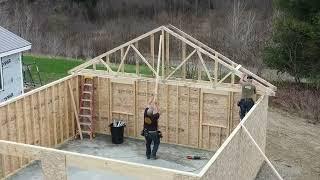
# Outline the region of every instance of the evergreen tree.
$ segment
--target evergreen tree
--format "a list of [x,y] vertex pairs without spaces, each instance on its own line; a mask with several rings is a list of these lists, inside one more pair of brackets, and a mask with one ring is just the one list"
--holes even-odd
[[274,68],[281,72],[286,72],[295,77],[296,82],[300,82],[301,78],[306,78],[311,81],[319,83],[320,73],[320,0],[275,0],[274,4],[276,8],[281,13],[274,21],[272,40],[265,49],[264,54],[264,61],[269,67]]

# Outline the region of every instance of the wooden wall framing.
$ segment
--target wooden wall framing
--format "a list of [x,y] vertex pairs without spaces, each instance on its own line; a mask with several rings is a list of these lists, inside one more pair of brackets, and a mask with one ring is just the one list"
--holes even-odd
[[[0,104],[0,123],[2,130],[0,134],[0,177],[5,177],[27,164],[32,160],[39,159],[44,163],[45,177],[52,177],[54,173],[58,179],[66,179],[65,167],[71,165],[87,169],[103,169],[107,167],[116,172],[126,172],[140,177],[142,171],[149,170],[159,178],[174,179],[210,179],[213,172],[222,167],[217,159],[227,159],[225,163],[235,169],[235,174],[241,172],[229,163],[235,163],[230,159],[232,151],[227,152],[228,144],[235,145],[229,142],[239,142],[249,140],[240,132],[237,102],[240,98],[240,86],[235,81],[235,76],[246,74],[252,75],[258,87],[258,93],[262,95],[262,99],[256,104],[247,117],[248,130],[253,132],[259,145],[264,149],[265,143],[265,124],[259,124],[260,131],[256,128],[260,113],[265,121],[267,110],[267,95],[274,95],[276,87],[254,74],[180,30],[173,25],[159,27],[70,70],[71,75]],[[83,75],[94,76],[95,92],[94,113],[96,133],[110,134],[108,126],[115,119],[120,119],[126,122],[125,136],[139,139],[143,124],[143,112],[149,98],[153,95],[157,96],[161,109],[161,114],[159,125],[164,137],[162,142],[209,150],[218,150],[219,154],[214,156],[200,174],[189,173],[118,161],[108,159],[51,149],[77,135],[76,128],[77,108],[79,108],[79,78]],[[197,78],[187,78],[186,64],[193,55],[197,55]],[[134,51],[135,73],[126,73],[123,65],[129,51]],[[256,163],[248,171],[243,164],[241,171],[245,172],[241,177],[248,178],[255,174],[261,161],[255,154]],[[174,44],[174,40],[178,40],[182,50],[179,54],[178,65],[169,65],[176,60],[172,56]],[[241,154],[241,158],[248,158],[254,147],[242,145],[237,151],[242,150],[249,153]],[[112,69],[111,58],[120,55],[120,63],[117,70]],[[141,71],[143,62],[152,73],[152,78],[145,77]],[[144,46],[150,50],[150,58],[143,53]],[[221,71],[222,66],[228,71],[221,77],[217,73]],[[145,37],[150,44],[146,46],[141,42]],[[104,66],[105,71],[98,70],[97,64]],[[216,173],[216,177],[223,178],[226,174]],[[54,160],[53,167],[47,162]],[[155,48],[155,41],[159,42],[159,46]],[[142,175],[141,179],[149,179]],[[157,40],[159,34],[162,40]],[[161,74],[158,72],[161,64]],[[230,83],[225,81],[230,77]],[[91,65],[94,69],[88,69]],[[158,60],[156,65],[154,59]],[[210,63],[215,65],[210,67]],[[221,155],[221,151],[226,153]]]
[[[178,144],[198,148],[212,150],[217,150],[227,137],[234,127],[232,125],[237,125],[239,121],[237,102],[240,96],[239,89],[235,92],[229,92],[221,90],[215,90],[210,87],[200,86],[193,86],[187,83],[183,84],[183,81],[170,81],[170,83],[159,83],[158,99],[161,110],[161,114],[159,122],[159,128],[163,134],[162,142],[173,144]],[[143,113],[149,98],[154,95],[155,79],[151,78],[129,78],[111,76],[107,77],[97,76],[94,80],[96,88],[95,95],[96,100],[94,105],[96,121],[96,133],[110,134],[109,125],[114,120],[123,120],[127,125],[125,129],[125,136],[135,138],[141,139],[140,132],[143,126]]]
[[[0,139],[39,146],[53,148],[74,136],[74,117],[71,105],[71,100],[68,88],[68,83],[72,84],[73,89],[72,90],[75,96],[78,96],[77,87],[78,76],[71,75],[67,77],[39,88],[0,104],[0,118],[1,128]],[[3,155],[1,158],[1,172],[0,177],[4,177],[12,173],[27,164],[33,159],[27,159],[20,156],[11,156]]]
[[[42,170],[46,178],[56,180],[67,179],[68,176],[66,168],[71,167],[76,167],[85,170],[93,170],[106,171],[125,176],[129,176],[133,178],[144,179],[150,179],[150,175],[155,179],[161,179],[165,178],[169,180],[190,179],[188,180],[222,179],[254,179],[264,159],[261,156],[252,142],[239,124],[228,138],[201,171],[200,173],[194,173],[181,171],[141,164],[133,163],[94,156],[59,150],[34,145],[30,145],[23,143],[19,143],[10,141],[0,140],[0,153],[4,157],[17,157],[27,159],[40,160],[42,165]],[[264,150],[266,141],[266,123],[268,103],[268,96],[262,96],[244,119],[243,122],[254,137],[259,146]],[[144,174],[148,171],[148,175]]]

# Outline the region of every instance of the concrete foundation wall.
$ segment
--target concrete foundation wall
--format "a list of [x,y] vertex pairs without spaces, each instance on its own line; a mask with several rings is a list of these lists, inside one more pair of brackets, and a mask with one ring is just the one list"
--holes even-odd
[[[212,180],[213,179],[235,179],[246,180],[255,179],[256,176],[264,160],[262,156],[247,135],[240,125],[239,125],[225,142],[222,146],[210,161],[206,168],[203,172],[204,172],[202,179]],[[247,115],[245,119],[243,120],[245,125],[252,136],[263,151],[265,150],[266,140],[267,111],[268,105],[268,96],[263,96]]]
[[23,94],[23,83],[22,68],[21,57],[21,53],[15,53],[17,54],[8,55],[10,56],[1,57],[2,72],[3,88],[0,92],[0,102],[3,102],[9,99],[20,95]]

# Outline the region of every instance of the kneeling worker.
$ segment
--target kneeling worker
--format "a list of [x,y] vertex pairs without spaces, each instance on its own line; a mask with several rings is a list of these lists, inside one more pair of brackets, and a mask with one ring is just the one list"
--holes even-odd
[[[156,102],[154,97],[152,97],[149,102],[144,112],[144,127],[143,134],[145,138],[146,142],[146,153],[147,159],[157,159],[156,154],[160,144],[160,135],[158,131],[158,121],[160,116],[159,111],[158,103]],[[153,141],[153,148],[151,152],[151,145]]]
[[[238,105],[240,108],[240,119],[242,120],[245,116],[250,110],[253,106],[256,93],[256,88],[252,81],[253,80],[252,76],[249,76],[245,75],[240,79],[240,83],[242,86],[242,94],[241,99],[238,104]],[[246,76],[246,81],[245,79]]]

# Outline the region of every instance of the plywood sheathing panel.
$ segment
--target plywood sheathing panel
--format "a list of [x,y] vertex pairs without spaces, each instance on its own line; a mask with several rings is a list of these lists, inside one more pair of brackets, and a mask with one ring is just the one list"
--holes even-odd
[[[195,147],[199,147],[199,139],[202,142],[200,148],[215,150],[220,146],[229,134],[230,112],[231,101],[229,93],[224,91],[212,90],[204,88],[202,91],[203,101],[200,97],[200,88],[192,87],[188,86],[188,84],[180,83],[175,84],[171,83],[168,84],[160,83],[157,97],[160,107],[161,115],[159,121],[159,128],[163,134],[162,142],[185,145]],[[109,130],[108,126],[111,121],[119,119],[125,121],[127,125],[125,132],[125,136],[143,139],[140,133],[143,127],[143,113],[148,101],[154,94],[155,82],[151,79],[147,80],[142,78],[141,80],[129,78],[113,78],[97,77],[94,109],[96,109],[96,132],[100,133],[109,134]],[[200,125],[200,104],[202,104],[202,124]],[[111,120],[109,123],[109,114],[111,110]],[[203,127],[200,132],[200,126]],[[198,136],[201,133],[201,137]]]
[[44,179],[53,180],[66,180],[67,178],[66,163],[66,159],[65,155],[53,152],[46,151],[42,151],[40,154],[41,165]]
[[[241,126],[239,125],[222,146],[222,149],[214,155],[214,156],[209,162],[201,173],[204,173],[202,179],[243,179],[254,179],[256,176],[261,166],[264,161],[264,159],[260,153]],[[252,136],[263,151],[265,150],[266,136],[267,111],[268,105],[268,98],[266,95],[258,104],[253,107],[252,112],[247,119],[244,119],[244,124]]]

